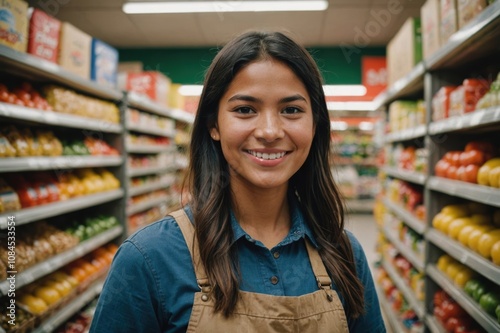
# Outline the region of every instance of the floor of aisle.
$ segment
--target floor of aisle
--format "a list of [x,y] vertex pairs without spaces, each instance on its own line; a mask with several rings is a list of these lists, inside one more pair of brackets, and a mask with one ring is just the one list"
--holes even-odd
[[378,232],[376,223],[372,214],[348,214],[346,217],[345,228],[353,233],[358,240],[362,246],[369,262],[371,267],[373,267],[373,263],[377,260],[378,257],[375,250],[378,236]]

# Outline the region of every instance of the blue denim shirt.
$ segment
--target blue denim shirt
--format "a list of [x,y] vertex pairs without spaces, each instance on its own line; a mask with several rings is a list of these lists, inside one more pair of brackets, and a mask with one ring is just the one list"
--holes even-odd
[[[90,332],[95,333],[130,332],[136,333],[185,332],[190,318],[194,292],[199,292],[190,254],[180,229],[173,218],[167,217],[140,230],[123,243],[116,255],[100,296]],[[271,250],[265,247],[262,243],[251,238],[241,227],[233,215],[231,217],[234,239],[237,244],[241,277],[240,289],[245,291],[283,296],[297,296],[314,292],[318,289],[304,242],[306,237],[316,246],[318,246],[299,208],[295,205],[291,209],[292,222],[290,231],[286,238]],[[356,260],[357,274],[365,287],[366,315],[348,322],[350,332],[385,332],[377,296],[367,261],[361,246],[352,234],[348,232]],[[279,277],[277,285],[270,282],[273,276]],[[191,218],[191,211],[187,207],[186,211]]]

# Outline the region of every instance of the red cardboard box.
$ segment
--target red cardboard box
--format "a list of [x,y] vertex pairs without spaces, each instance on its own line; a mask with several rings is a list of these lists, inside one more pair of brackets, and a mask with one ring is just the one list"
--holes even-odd
[[135,92],[146,96],[162,105],[167,106],[168,104],[168,97],[170,85],[171,84],[170,79],[161,73],[156,71],[146,71],[138,73],[133,72],[131,73],[126,73],[125,90]]
[[61,26],[61,22],[42,11],[38,9],[30,8],[30,13],[31,15],[29,28],[28,53],[38,57],[52,62],[57,64],[58,56],[59,41]]

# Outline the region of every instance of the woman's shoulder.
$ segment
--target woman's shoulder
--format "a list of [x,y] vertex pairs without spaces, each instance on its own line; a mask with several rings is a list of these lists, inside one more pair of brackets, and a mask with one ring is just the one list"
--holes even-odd
[[187,248],[184,238],[180,229],[175,219],[172,216],[168,215],[146,226],[135,232],[125,240],[125,242],[135,246],[143,255],[147,253],[156,252],[160,252],[177,250],[179,248]]
[[359,241],[351,231],[347,230],[345,230],[351,244],[352,249],[354,257],[355,258],[357,263],[361,262],[366,261],[366,258],[365,253],[361,244]]

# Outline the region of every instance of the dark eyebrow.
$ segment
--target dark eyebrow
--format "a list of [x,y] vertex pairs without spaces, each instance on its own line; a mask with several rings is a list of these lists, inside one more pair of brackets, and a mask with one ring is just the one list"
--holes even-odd
[[302,101],[307,102],[307,101],[302,95],[298,94],[290,96],[281,99],[279,102],[282,103],[286,103],[296,101]]
[[[261,100],[252,96],[239,94],[236,94],[229,99],[228,102],[239,100],[251,102],[261,102]],[[301,100],[305,102],[307,102],[307,101],[302,95],[298,94],[294,95],[282,98],[279,102],[280,104],[285,103]]]

